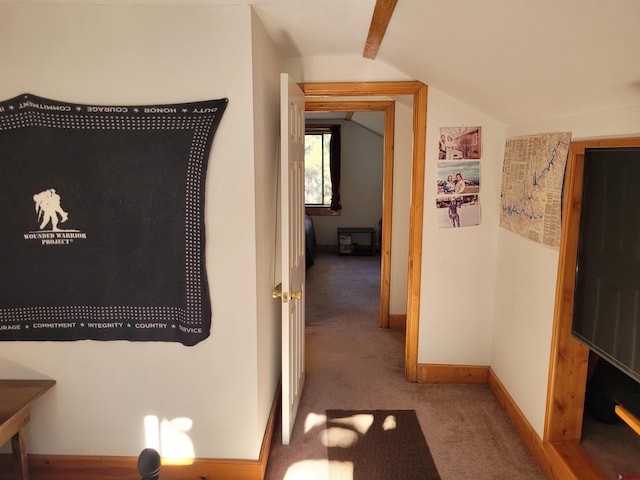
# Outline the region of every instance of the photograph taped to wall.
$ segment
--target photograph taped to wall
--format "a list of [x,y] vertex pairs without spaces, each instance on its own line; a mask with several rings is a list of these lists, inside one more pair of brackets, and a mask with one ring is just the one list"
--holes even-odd
[[440,130],[438,160],[464,160],[466,159],[477,160],[481,159],[482,151],[482,129],[479,125],[472,127],[441,127]]
[[480,192],[480,161],[457,161],[455,162],[438,162],[437,167],[437,195],[449,195],[454,194],[458,195],[467,194],[476,194]]
[[438,197],[436,199],[437,222],[438,228],[449,228],[466,227],[480,225],[481,221],[481,217],[479,197],[476,193],[469,195],[454,195]]
[[102,340],[169,341],[193,345],[210,336],[211,308],[204,259],[204,182],[213,138],[227,104],[227,99],[182,104],[143,106],[104,106],[66,103],[26,94],[0,103],[0,203],[3,207],[3,227],[0,231],[0,249],[3,267],[0,271],[0,340]]

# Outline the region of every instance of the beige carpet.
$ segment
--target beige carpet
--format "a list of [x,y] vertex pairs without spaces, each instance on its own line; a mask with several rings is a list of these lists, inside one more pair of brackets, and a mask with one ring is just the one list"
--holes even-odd
[[[545,477],[486,385],[423,385],[406,382],[403,373],[404,349],[404,331],[379,328],[379,257],[340,257],[334,254],[323,254],[307,272],[306,382],[290,446],[282,446],[279,433],[275,435],[266,476],[266,480],[331,480],[327,448],[323,439],[326,435],[326,409],[358,410],[415,410],[434,461],[442,480],[497,480],[504,479],[537,480]],[[331,465],[347,471],[354,470],[349,461],[341,461]],[[403,480],[394,476],[388,480]]]

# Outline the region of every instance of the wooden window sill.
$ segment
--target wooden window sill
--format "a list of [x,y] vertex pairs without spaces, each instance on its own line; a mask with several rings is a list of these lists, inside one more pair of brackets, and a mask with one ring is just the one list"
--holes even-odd
[[333,211],[328,207],[324,207],[306,206],[305,211],[306,215],[313,216],[340,216],[340,211]]

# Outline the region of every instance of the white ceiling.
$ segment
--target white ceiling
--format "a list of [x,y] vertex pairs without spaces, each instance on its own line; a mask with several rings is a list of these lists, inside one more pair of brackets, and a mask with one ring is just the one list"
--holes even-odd
[[[475,108],[507,125],[513,125],[640,105],[640,0],[399,0],[376,59],[365,61],[381,62]],[[219,5],[252,4],[270,34],[286,56],[339,55],[361,58],[376,0],[74,0],[80,3],[191,3]],[[47,0],[63,2],[72,0]]]
[[[508,125],[640,105],[640,0],[399,0],[376,59],[459,100]],[[327,55],[362,55],[375,0],[245,0],[253,5],[270,34],[288,56]],[[229,3],[225,0],[211,0],[217,3]]]

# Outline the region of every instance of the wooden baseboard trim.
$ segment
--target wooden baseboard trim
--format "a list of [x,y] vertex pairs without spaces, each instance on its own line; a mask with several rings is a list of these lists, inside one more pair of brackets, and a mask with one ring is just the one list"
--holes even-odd
[[[95,456],[55,455],[42,455],[28,454],[30,480],[141,480],[137,470],[137,457]],[[269,416],[258,460],[196,458],[190,465],[162,465],[161,472],[161,480],[212,480],[216,479],[235,480],[263,480],[265,475],[280,402],[280,388],[278,388]],[[12,461],[12,454],[1,454],[0,461],[0,480],[13,480]]]
[[552,443],[542,440],[532,426],[492,369],[489,369],[488,386],[504,410],[525,444],[548,478],[554,480],[604,480],[608,478],[586,453],[577,442],[562,442]]
[[418,383],[437,383],[441,384],[445,383],[454,384],[487,384],[489,367],[485,366],[461,365],[431,364],[418,364],[417,369],[417,379]]
[[608,478],[586,453],[577,442],[562,442],[552,443],[543,441],[534,429],[495,373],[490,367],[480,366],[448,365],[440,364],[418,364],[418,383],[487,384],[495,397],[504,410],[512,424],[547,477],[552,480],[604,480]]
[[548,457],[552,472],[548,476],[554,480],[581,480],[585,479],[596,480],[607,480],[609,478],[581,447],[579,443],[575,442],[544,442],[545,452]]
[[406,329],[406,325],[407,315],[405,314],[390,314],[389,317],[389,328],[396,329]]
[[553,468],[545,451],[542,440],[533,428],[525,416],[499,379],[493,370],[489,367],[488,384],[491,391],[509,418],[511,422],[538,463],[541,467],[547,477],[552,479],[557,478],[551,475]]
[[261,474],[258,480],[263,480],[265,475],[273,438],[276,426],[276,419],[280,411],[282,386],[281,378],[277,385],[274,397],[261,447],[259,458],[259,462],[262,468]]
[[[30,480],[141,480],[137,470],[137,457],[91,456],[56,455],[28,455]],[[161,479],[166,480],[208,480],[222,478],[232,480],[262,480],[264,476],[264,466],[257,460],[194,459],[193,463],[188,465],[163,465],[161,469]]]

